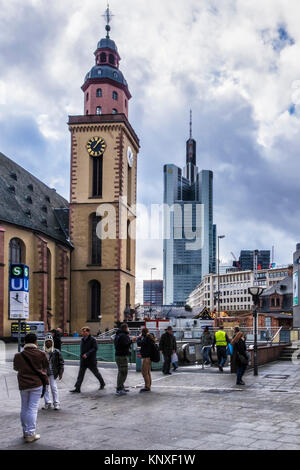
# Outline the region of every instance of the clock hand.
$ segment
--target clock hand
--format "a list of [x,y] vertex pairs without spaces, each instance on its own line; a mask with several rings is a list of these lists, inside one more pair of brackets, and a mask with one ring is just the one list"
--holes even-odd
[[101,141],[100,139],[96,145],[93,150],[95,151],[95,150],[101,142]]

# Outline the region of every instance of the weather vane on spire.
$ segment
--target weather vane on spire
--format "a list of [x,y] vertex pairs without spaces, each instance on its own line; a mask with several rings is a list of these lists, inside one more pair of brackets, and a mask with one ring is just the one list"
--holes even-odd
[[102,15],[105,19],[107,24],[106,25],[107,36],[106,36],[109,40],[109,33],[111,29],[110,24],[111,20],[114,15],[112,15],[112,14],[109,7],[109,3],[107,3],[107,8],[104,15]]

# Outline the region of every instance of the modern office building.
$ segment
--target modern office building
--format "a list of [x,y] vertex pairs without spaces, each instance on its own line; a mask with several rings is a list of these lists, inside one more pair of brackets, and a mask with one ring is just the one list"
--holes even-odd
[[[250,311],[252,307],[252,301],[251,297],[248,293],[248,288],[254,285],[254,272],[249,270],[247,271],[232,272],[220,275],[220,310],[229,313],[233,313]],[[207,307],[210,312],[213,312],[217,307],[218,278],[217,274],[210,274],[203,277],[201,282],[188,297],[186,303],[191,307]],[[256,284],[267,289],[273,286],[282,280],[289,276],[289,267],[280,267],[280,268],[261,270],[256,273]]]
[[173,164],[164,165],[164,251],[163,255],[164,263],[164,304],[183,306],[189,294],[199,283],[204,275],[216,272],[216,227],[213,223],[213,172],[206,170],[199,171],[196,165],[196,142],[192,137],[192,121],[190,121],[190,136],[186,145],[186,166],[182,169]]
[[[237,267],[242,270],[253,270],[253,265],[254,261],[253,256],[253,250],[242,250],[240,253],[239,261],[238,262],[234,261],[233,264],[234,267]],[[270,250],[259,250],[258,253],[257,261],[258,269],[269,269],[270,267]]]
[[146,305],[163,305],[163,280],[144,280],[143,283],[143,304]]

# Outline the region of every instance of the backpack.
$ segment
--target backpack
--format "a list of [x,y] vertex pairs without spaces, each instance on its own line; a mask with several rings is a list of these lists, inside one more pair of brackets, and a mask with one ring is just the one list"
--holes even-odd
[[156,363],[160,362],[160,352],[158,346],[153,342],[152,346],[151,347],[151,352],[150,359],[151,361]]

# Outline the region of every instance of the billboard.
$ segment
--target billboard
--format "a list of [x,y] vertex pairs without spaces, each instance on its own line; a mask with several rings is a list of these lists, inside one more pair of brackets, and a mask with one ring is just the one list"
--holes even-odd
[[299,304],[298,296],[299,290],[299,280],[298,271],[295,271],[293,275],[293,306],[298,306]]
[[10,267],[10,278],[9,282],[10,294],[10,300],[9,319],[16,320],[29,318],[29,267],[25,265],[21,264],[12,264]]

